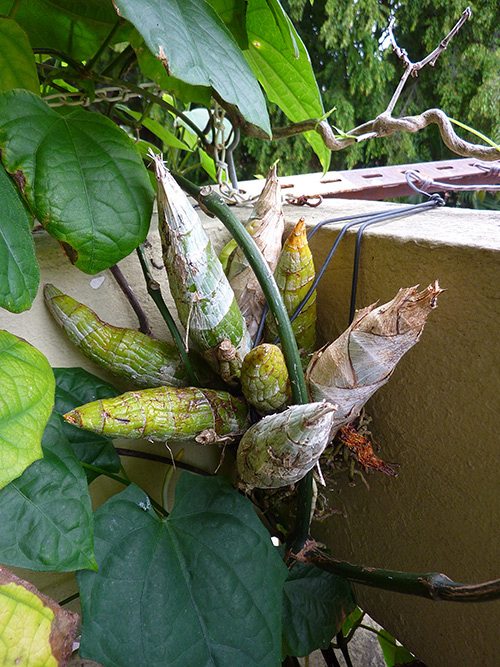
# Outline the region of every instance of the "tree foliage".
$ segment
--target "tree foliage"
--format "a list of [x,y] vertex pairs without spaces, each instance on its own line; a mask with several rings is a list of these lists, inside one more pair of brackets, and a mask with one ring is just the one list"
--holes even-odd
[[[286,0],[284,4],[308,47],[310,56],[326,109],[336,108],[329,119],[332,125],[346,131],[374,117],[385,109],[403,73],[403,64],[396,56],[388,38],[388,22],[393,15],[396,21],[394,31],[399,46],[406,49],[411,60],[416,62],[434,49],[454,25],[464,7],[442,0],[424,0],[418,3],[369,0],[317,0],[312,4],[307,0]],[[472,15],[440,56],[434,68],[427,67],[408,82],[395,110],[395,116],[417,114],[428,108],[442,108],[451,118],[456,118],[495,139],[500,136],[500,121],[498,113],[500,90],[500,35],[498,31],[498,4],[493,0],[480,0],[470,3]],[[453,155],[443,144],[436,129],[432,127],[416,134],[398,133],[390,138],[358,144],[332,154],[331,169],[344,169],[363,166],[446,159]],[[264,165],[278,156],[282,173],[298,173],[320,169],[320,165],[306,149],[302,137],[295,137],[291,140],[271,146],[245,138],[241,163],[247,177],[263,171]],[[271,108],[272,126],[284,124],[280,111]]]

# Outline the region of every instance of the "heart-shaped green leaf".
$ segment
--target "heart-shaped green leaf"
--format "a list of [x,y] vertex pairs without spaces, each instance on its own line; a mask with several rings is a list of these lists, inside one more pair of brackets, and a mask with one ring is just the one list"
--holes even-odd
[[41,571],[71,571],[83,568],[96,569],[93,546],[93,515],[86,477],[64,433],[62,417],[53,413],[45,429],[42,444],[44,458],[31,464],[18,479],[14,480],[0,491],[0,510],[2,529],[0,533],[0,561],[9,565]]
[[[321,97],[308,54],[303,42],[277,0],[250,0],[247,11],[247,27],[249,42],[249,47],[245,54],[249,63],[271,101],[275,102],[294,123],[311,118],[320,118],[324,112]],[[324,144],[320,136],[313,130],[304,134],[321,161],[324,171],[328,169],[331,154]]]
[[39,82],[33,53],[25,31],[13,20],[8,18],[0,18],[0,92],[6,90],[14,88],[25,88],[39,95]]
[[328,647],[332,639],[341,628],[345,619],[354,609],[355,605],[349,583],[347,580],[307,564],[296,562],[290,571],[283,590],[283,653],[295,656],[305,656],[317,649],[324,649]]
[[261,128],[270,136],[271,132],[265,101],[259,85],[235,40],[213,8],[204,0],[114,0],[120,14],[132,22],[144,39],[151,52],[163,63],[169,74],[192,85],[211,86],[226,101],[237,106],[245,119]]
[[50,598],[42,594],[30,583],[16,576],[4,568],[0,568],[0,663],[5,666],[34,667],[59,667],[67,664],[72,652],[73,643],[78,621],[78,614],[64,610]]
[[0,273],[0,305],[12,312],[20,312],[30,307],[37,292],[40,274],[35,254],[34,242],[31,233],[31,220],[11,179],[0,164],[0,200],[2,204],[0,211]]
[[[76,407],[95,400],[113,397],[122,393],[110,384],[81,368],[53,368],[56,384],[54,410],[61,416]],[[119,472],[121,463],[110,438],[86,431],[64,421],[63,422],[63,430],[79,461],[84,462],[114,473]],[[89,483],[99,476],[95,471],[84,469]]]
[[174,667],[190,665],[217,665],[221,667],[277,666],[280,662],[281,634],[281,594],[287,570],[270,540],[269,535],[257,518],[251,504],[221,478],[203,478],[183,473],[176,488],[174,509],[167,519],[161,521],[151,508],[148,497],[134,485],[107,501],[95,514],[96,558],[100,568],[96,573],[83,571],[78,574],[83,615],[81,655],[108,666],[167,665]]
[[139,153],[125,133],[104,116],[80,109],[63,115],[56,112],[38,97],[27,91],[13,90],[0,94],[0,144],[4,165],[21,185],[38,219],[48,232],[61,242],[72,262],[86,273],[96,273],[116,263],[135,249],[146,237],[152,212],[153,192]]
[[[32,0],[20,3],[15,17],[17,22],[26,30],[32,47],[57,49],[78,59],[85,60],[93,55],[110,32],[118,18],[111,0]],[[112,44],[126,40],[131,27],[125,24],[114,34]],[[12,0],[0,0],[0,13],[8,15],[13,5]]]
[[145,76],[158,84],[163,91],[168,91],[186,103],[198,103],[208,107],[210,106],[211,95],[212,91],[211,87],[192,85],[168,74],[166,69],[162,63],[153,55],[140,34],[134,29],[130,42],[136,53],[140,69]]
[[0,331],[0,489],[21,474],[25,468],[42,456],[41,443],[42,434],[51,413],[54,398],[55,380],[49,364],[44,355],[26,342],[5,331]]

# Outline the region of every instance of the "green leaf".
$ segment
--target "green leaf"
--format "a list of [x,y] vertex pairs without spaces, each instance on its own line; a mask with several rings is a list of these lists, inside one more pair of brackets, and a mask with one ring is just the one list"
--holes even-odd
[[135,50],[138,60],[139,67],[145,76],[158,84],[161,90],[170,92],[176,97],[186,103],[192,102],[201,104],[207,107],[210,105],[212,91],[210,87],[191,85],[175,77],[169,75],[165,67],[151,52],[138,32],[134,31],[131,40],[131,45]]
[[[53,368],[56,384],[54,409],[58,414],[62,415],[79,406],[95,400],[118,396],[121,392],[110,384],[81,368]],[[117,473],[120,469],[121,462],[110,438],[86,431],[64,421],[63,422],[63,430],[79,461],[94,465],[107,471]],[[91,470],[84,469],[89,483],[100,475]]]
[[[192,149],[179,139],[169,130],[153,119],[145,117],[140,123],[149,130],[168,146],[181,149],[181,150],[192,151]],[[117,105],[118,108],[137,120],[142,118],[142,114],[131,110],[123,105]]]
[[342,626],[342,633],[346,638],[352,629],[360,620],[364,615],[364,613],[357,605],[354,610],[349,615],[345,620]]
[[213,8],[204,0],[114,0],[121,15],[130,20],[141,34],[152,53],[163,62],[169,74],[189,84],[213,87],[225,101],[237,106],[245,119],[261,128],[270,136],[271,132],[265,101],[257,81],[233,37]]
[[[80,60],[86,60],[95,53],[118,19],[111,0],[45,0],[28,0],[22,1],[16,14],[16,20],[27,32],[32,48],[45,48],[58,49]],[[117,43],[126,40],[130,31],[130,26],[124,25],[115,34],[112,43]],[[13,4],[13,0],[0,0],[0,13],[8,14]]]
[[400,645],[396,645],[395,639],[386,630],[382,629],[377,632],[378,640],[382,650],[387,667],[393,667],[397,665],[412,662],[416,659],[407,649]]
[[0,145],[4,164],[9,172],[16,175],[38,219],[51,235],[60,241],[73,263],[86,273],[96,273],[115,264],[130,253],[145,239],[149,226],[152,209],[153,193],[146,170],[138,152],[125,133],[105,117],[80,109],[61,115],[33,94],[21,89],[0,93]]
[[0,92],[14,88],[25,88],[39,95],[39,82],[33,53],[27,35],[14,20],[7,18],[0,18]]
[[269,535],[257,518],[250,502],[238,494],[227,481],[220,478],[203,478],[183,473],[176,487],[174,509],[166,520],[159,519],[152,509],[147,496],[134,485],[107,501],[95,514],[96,558],[100,569],[95,573],[85,571],[78,573],[83,615],[81,655],[95,660],[109,667],[135,667],[139,665],[168,665],[172,667],[191,665],[216,665],[223,667],[271,666],[280,664],[282,586],[288,571],[270,541]]
[[245,22],[248,0],[207,0],[212,7],[213,7],[232,34],[241,49],[248,49],[248,39]]
[[341,628],[345,619],[355,607],[350,586],[347,580],[306,564],[296,562],[290,571],[283,590],[283,653],[295,656],[305,656],[317,649],[324,649],[328,647],[332,639]]
[[31,220],[24,206],[20,196],[14,184],[0,164],[0,200],[2,204],[0,212],[0,306],[17,313],[30,308],[37,292],[40,275],[38,264],[36,259],[33,239],[31,233]]
[[50,416],[54,397],[55,380],[50,366],[44,355],[26,342],[5,331],[0,331],[0,489],[16,478],[33,462],[42,457],[41,440],[44,428]]
[[9,565],[40,571],[72,571],[83,568],[96,569],[93,546],[93,519],[92,508],[85,475],[64,433],[62,417],[53,413],[45,429],[42,441],[44,458],[31,464],[18,479],[14,480],[0,491],[0,514],[2,518],[2,529],[0,533],[0,561]]
[[56,667],[66,665],[71,655],[78,619],[76,614],[64,610],[50,598],[42,594],[30,583],[17,577],[6,569],[0,567],[0,663],[5,666],[34,667]]
[[[322,101],[306,48],[290,21],[283,11],[277,0],[250,0],[247,11],[247,28],[249,40],[249,49],[245,53],[246,58],[263,87],[270,100],[279,106],[292,122],[297,122],[311,118],[320,118],[324,112]],[[312,131],[303,134],[318,156],[325,172],[330,164],[330,153],[317,133]],[[293,43],[283,37],[284,29],[283,20],[277,21],[280,16],[287,22],[299,55],[297,59]],[[275,5],[273,12],[270,5]]]

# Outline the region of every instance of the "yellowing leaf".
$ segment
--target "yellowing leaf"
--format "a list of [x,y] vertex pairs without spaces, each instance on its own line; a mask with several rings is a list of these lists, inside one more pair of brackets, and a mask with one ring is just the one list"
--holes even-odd
[[0,331],[0,489],[17,477],[32,463],[42,457],[41,440],[44,428],[50,416],[54,400],[55,382],[51,368],[45,356],[28,343],[5,331]]
[[73,639],[76,628],[78,616],[72,612],[64,611],[58,604],[38,591],[32,584],[17,577],[7,570],[0,568],[0,665],[24,667],[57,667],[66,665],[72,651]]

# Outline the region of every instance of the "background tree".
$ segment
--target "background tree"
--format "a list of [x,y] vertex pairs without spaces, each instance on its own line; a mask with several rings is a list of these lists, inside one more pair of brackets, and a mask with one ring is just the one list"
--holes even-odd
[[[392,15],[396,20],[394,32],[399,45],[407,50],[411,61],[417,61],[435,48],[456,22],[459,11],[465,9],[441,0],[416,3],[399,3],[392,1],[361,0],[356,3],[346,0],[317,0],[312,4],[307,0],[285,0],[283,3],[307,46],[326,109],[336,108],[329,118],[332,125],[346,131],[374,117],[384,110],[403,72],[403,65],[392,49],[388,35],[388,24]],[[417,114],[428,108],[441,108],[449,115],[495,139],[500,135],[498,110],[500,91],[500,38],[497,3],[491,0],[481,0],[470,3],[473,18],[465,23],[439,58],[434,69],[426,68],[408,82],[395,110],[395,116]],[[332,153],[331,170],[365,166],[445,159],[455,156],[443,144],[435,126],[415,134],[397,133],[390,138],[356,144],[345,150]],[[249,178],[256,173],[262,173],[268,163],[279,156],[281,173],[291,174],[321,170],[319,162],[300,136],[286,141],[270,144],[246,138],[242,142],[240,164],[241,175]],[[273,126],[285,125],[285,118],[274,105],[270,109]]]

